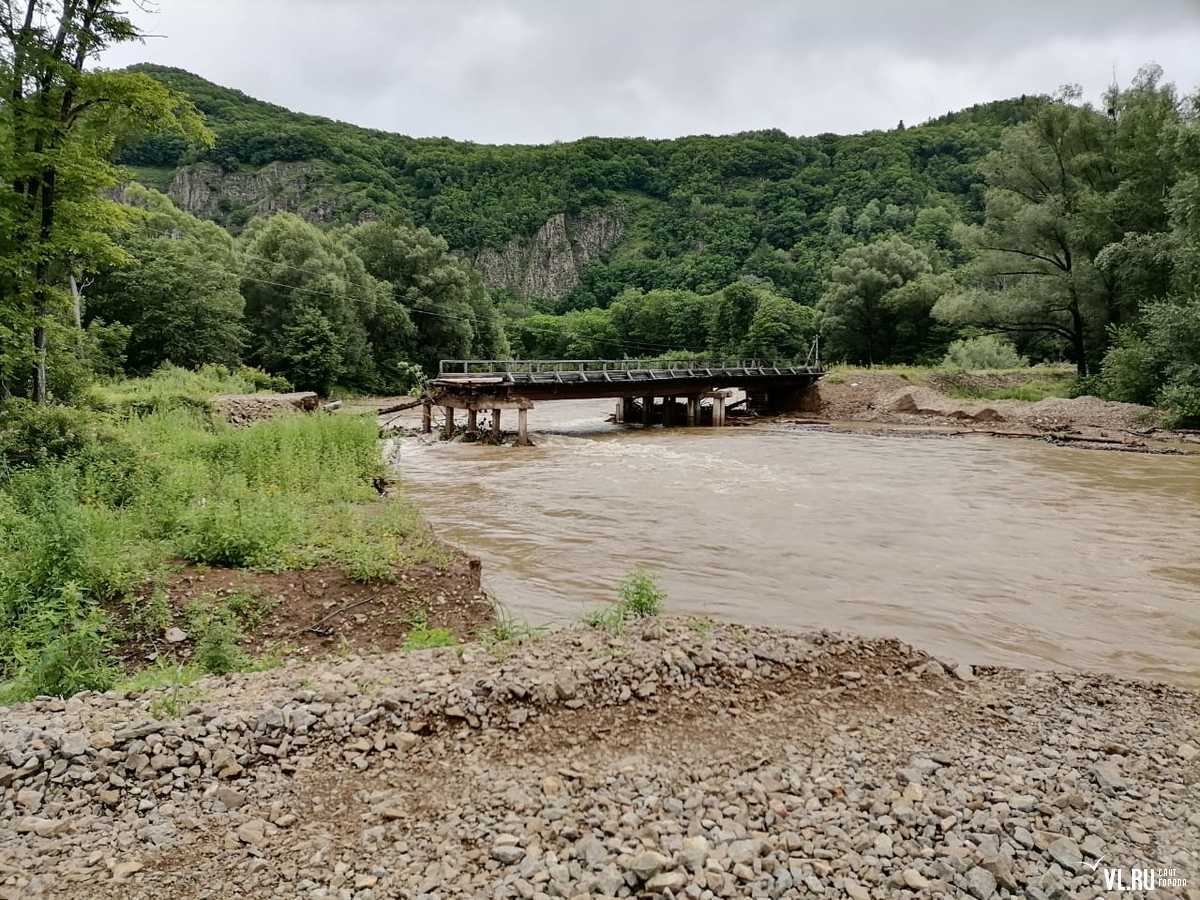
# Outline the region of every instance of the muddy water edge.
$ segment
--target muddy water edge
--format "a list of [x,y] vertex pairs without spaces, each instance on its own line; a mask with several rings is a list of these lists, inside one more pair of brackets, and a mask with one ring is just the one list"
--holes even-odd
[[439,533],[483,560],[484,586],[513,613],[533,623],[565,623],[612,599],[622,575],[638,564],[654,571],[668,590],[670,611],[793,628],[832,628],[872,635],[894,635],[945,658],[974,663],[1091,670],[1200,687],[1200,458],[1065,449],[1036,442],[967,437],[853,434],[773,426],[715,429],[626,428],[607,424],[608,401],[546,403],[531,414],[535,448],[496,447],[403,438],[395,449],[398,468]]

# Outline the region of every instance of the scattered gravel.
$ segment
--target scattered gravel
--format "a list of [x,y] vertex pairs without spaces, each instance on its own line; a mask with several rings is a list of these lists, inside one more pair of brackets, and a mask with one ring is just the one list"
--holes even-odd
[[358,658],[204,681],[194,688],[129,697],[115,693],[38,701],[9,709],[0,724],[0,896],[449,898],[760,897],[1085,897],[1101,895],[1105,867],[1154,866],[1191,881],[1169,885],[1159,896],[1200,896],[1200,695],[1176,687],[1072,674],[1031,673],[956,665],[894,642],[663,619],[630,627],[619,636],[579,628],[516,644]]

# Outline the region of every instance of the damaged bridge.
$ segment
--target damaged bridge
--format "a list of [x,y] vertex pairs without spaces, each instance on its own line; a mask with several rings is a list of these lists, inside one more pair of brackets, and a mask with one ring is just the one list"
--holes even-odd
[[772,412],[795,409],[804,393],[825,373],[811,357],[808,365],[783,365],[757,360],[671,362],[663,360],[442,360],[438,377],[430,383],[423,416],[424,431],[432,432],[432,406],[445,409],[445,438],[455,434],[455,410],[465,410],[467,440],[479,439],[478,412],[491,412],[490,432],[495,441],[501,438],[501,414],[508,409],[518,413],[517,444],[528,444],[528,412],[537,403],[559,400],[615,398],[617,422],[672,426],[725,425],[726,403],[733,389],[744,390],[748,407]]

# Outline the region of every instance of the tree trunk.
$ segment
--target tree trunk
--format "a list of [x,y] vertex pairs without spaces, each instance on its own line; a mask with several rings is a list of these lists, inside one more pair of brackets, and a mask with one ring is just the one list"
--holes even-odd
[[45,303],[40,301],[35,311],[36,322],[33,332],[33,343],[35,354],[35,362],[33,376],[33,402],[40,404],[47,403],[47,367],[46,363],[47,349],[47,339],[44,321],[45,311]]
[[73,313],[74,323],[77,330],[82,331],[82,295],[77,281],[73,273],[69,273],[69,284],[73,300]]
[[1077,374],[1081,377],[1086,377],[1089,373],[1084,334],[1084,324],[1077,302],[1072,302],[1070,309],[1072,324],[1072,336],[1073,352],[1076,358]]

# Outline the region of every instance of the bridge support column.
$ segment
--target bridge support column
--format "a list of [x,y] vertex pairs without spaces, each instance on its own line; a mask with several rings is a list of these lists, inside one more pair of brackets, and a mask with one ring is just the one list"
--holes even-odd
[[432,433],[432,403],[427,401],[422,404],[422,433],[427,434]]
[[444,408],[445,422],[443,432],[443,439],[450,440],[454,435],[454,407],[446,406]]
[[522,408],[518,410],[518,433],[516,443],[517,446],[530,446],[531,443],[528,437],[528,409]]
[[478,440],[478,427],[477,410],[470,407],[467,411],[467,428],[464,440],[468,442],[474,442]]
[[643,398],[643,425],[648,427],[652,424],[653,418],[653,414],[654,400],[653,396],[648,396]]
[[723,427],[726,422],[725,408],[729,393],[725,391],[712,391],[704,396],[712,399],[712,427]]
[[699,417],[699,396],[692,395],[687,398],[687,417],[686,422],[688,427],[696,427]]
[[663,423],[664,427],[673,427],[675,418],[675,402],[676,398],[672,396],[663,397]]
[[502,440],[501,417],[501,409],[492,409],[491,434],[493,441],[498,444]]

